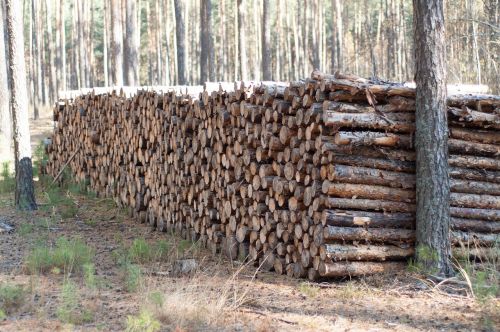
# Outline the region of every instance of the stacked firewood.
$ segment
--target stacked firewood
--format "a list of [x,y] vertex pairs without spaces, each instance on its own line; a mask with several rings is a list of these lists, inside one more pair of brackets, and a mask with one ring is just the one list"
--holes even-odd
[[[139,89],[134,93],[111,91],[92,92],[60,101],[53,113],[57,123],[51,145],[46,148],[49,154],[48,173],[55,177],[66,164],[79,181],[84,181],[99,195],[114,198],[119,205],[128,207],[141,222],[148,222],[158,230],[174,232],[208,247],[215,253],[221,252],[234,259],[251,260],[262,269],[310,279],[362,275],[399,269],[414,252],[415,206],[415,155],[413,141],[415,126],[415,90],[404,86],[343,75],[325,75],[315,71],[310,79],[294,82],[258,82],[206,83],[204,87],[174,87],[151,90]],[[449,108],[452,241],[458,247],[476,246],[491,247],[497,243],[500,226],[500,98],[489,96],[449,97]]]

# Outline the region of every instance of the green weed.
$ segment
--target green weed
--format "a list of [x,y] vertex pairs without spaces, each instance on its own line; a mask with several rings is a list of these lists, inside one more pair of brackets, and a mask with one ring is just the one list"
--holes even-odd
[[87,264],[83,264],[82,268],[85,284],[88,288],[94,289],[98,287],[98,285],[95,268],[94,264],[90,263],[85,263]]
[[23,223],[19,226],[18,233],[20,236],[24,237],[32,233],[34,229],[34,225],[28,222],[24,222],[26,223]]
[[122,266],[122,270],[124,274],[124,278],[126,289],[129,292],[134,292],[139,288],[143,281],[141,268],[138,265],[129,263]]
[[9,193],[13,193],[15,189],[15,179],[14,175],[10,172],[9,166],[9,162],[3,162],[1,166],[0,179],[0,194]]
[[16,310],[23,305],[27,294],[27,291],[22,286],[16,285],[4,284],[0,284],[0,320],[5,319],[7,315],[12,313]]
[[145,310],[141,310],[138,316],[128,316],[126,323],[126,332],[152,332],[159,331],[161,327],[160,322],[154,318],[153,314]]
[[160,240],[155,243],[151,245],[143,238],[139,238],[134,240],[128,251],[128,256],[129,260],[133,262],[138,264],[142,264],[158,260],[166,256],[170,248],[170,244],[165,240]]
[[302,282],[299,286],[299,291],[303,294],[308,297],[316,297],[319,293],[319,287],[318,287],[306,282]]
[[44,169],[48,161],[48,156],[45,152],[45,145],[43,141],[41,141],[37,146],[34,151],[33,156],[34,163],[33,172],[33,177],[39,177],[44,173]]
[[80,304],[81,300],[81,296],[75,283],[68,279],[66,279],[63,284],[60,299],[60,303],[57,309],[56,313],[59,320],[66,323],[77,325],[93,321],[93,313],[89,310],[85,308]]
[[56,240],[55,246],[51,248],[44,246],[39,246],[34,249],[26,259],[26,268],[33,274],[46,272],[56,268],[62,270],[66,274],[82,270],[84,265],[92,262],[94,254],[94,250],[85,244],[85,243],[78,239],[67,240],[66,238],[62,237]]

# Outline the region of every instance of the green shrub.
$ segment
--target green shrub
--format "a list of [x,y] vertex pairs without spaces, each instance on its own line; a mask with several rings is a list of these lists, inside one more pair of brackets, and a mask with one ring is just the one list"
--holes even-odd
[[3,162],[2,164],[2,168],[0,174],[1,179],[0,180],[0,194],[7,193],[13,193],[15,189],[15,179],[14,175],[10,172],[9,167],[9,163],[7,162]]
[[139,265],[127,263],[122,268],[124,275],[125,284],[127,292],[134,292],[139,288],[142,283],[142,271]]
[[126,324],[126,332],[152,332],[159,331],[161,327],[160,321],[156,320],[151,312],[142,309],[138,316],[128,316]]
[[82,271],[84,264],[91,264],[93,259],[94,253],[93,249],[86,245],[85,243],[78,239],[67,240],[66,238],[62,237],[57,239],[55,246],[51,248],[44,246],[39,246],[34,249],[26,259],[26,266],[31,273],[44,272],[50,271],[55,268],[62,270],[66,274],[76,271]]
[[151,245],[143,238],[139,238],[134,240],[128,251],[128,256],[129,260],[133,262],[138,264],[142,264],[158,260],[166,256],[170,248],[170,244],[165,240],[160,240]]
[[6,318],[7,315],[12,313],[20,307],[24,303],[27,293],[25,289],[21,286],[17,285],[4,284],[0,284],[0,311],[3,313],[0,313],[0,320]]
[[81,296],[75,283],[68,279],[66,279],[63,284],[60,299],[60,303],[56,311],[57,316],[60,321],[71,324],[78,325],[85,323],[91,322],[93,319],[93,313],[85,308],[80,304],[81,300]]

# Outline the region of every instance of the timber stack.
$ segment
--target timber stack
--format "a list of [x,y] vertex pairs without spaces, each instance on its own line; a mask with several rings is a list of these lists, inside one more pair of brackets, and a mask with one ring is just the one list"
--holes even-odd
[[[406,260],[414,254],[415,228],[415,154],[413,142],[415,127],[415,90],[399,84],[370,80],[343,74],[328,75],[314,71],[309,79],[293,82],[257,82],[207,83],[202,87],[175,87],[152,90],[145,89],[126,95],[119,91],[92,92],[59,102],[54,110],[55,129],[51,145],[47,147],[49,158],[47,173],[55,177],[67,163],[76,179],[85,183],[100,196],[111,197],[121,206],[127,207],[140,222],[147,222],[160,231],[176,232],[211,249],[213,253],[224,253],[233,259],[250,260],[262,269],[292,276],[310,278],[355,276],[403,269]],[[448,105],[451,194],[451,234],[455,251],[475,255],[487,255],[500,241],[500,96],[449,96]]]

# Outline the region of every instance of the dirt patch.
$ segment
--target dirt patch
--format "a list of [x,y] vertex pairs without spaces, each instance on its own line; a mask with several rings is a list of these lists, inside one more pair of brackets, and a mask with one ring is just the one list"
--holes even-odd
[[[64,300],[64,283],[68,279],[77,286],[77,307],[90,313],[89,321],[78,322],[78,330],[93,330],[120,331],[134,323],[141,324],[150,320],[159,324],[163,330],[205,330],[300,331],[365,330],[369,329],[402,331],[433,330],[493,330],[500,325],[500,306],[498,301],[479,302],[461,295],[452,295],[441,293],[416,275],[407,273],[394,276],[379,276],[353,280],[314,284],[277,275],[273,273],[257,272],[255,267],[228,261],[222,257],[214,257],[206,250],[171,235],[151,231],[150,226],[138,224],[110,200],[65,192],[76,202],[76,211],[72,217],[61,218],[58,208],[50,205],[43,194],[37,198],[43,204],[40,210],[33,213],[19,213],[14,210],[9,195],[1,197],[0,217],[17,229],[13,233],[0,234],[0,283],[21,285],[29,291],[24,305],[0,324],[1,331],[38,330],[63,330],[72,325],[62,321],[60,313]],[[95,253],[93,260],[95,272],[91,273],[100,286],[91,288],[82,273],[66,273],[57,270],[41,274],[30,274],[26,267],[26,258],[36,246],[54,247],[61,237],[82,239]],[[128,273],[120,262],[120,257],[134,246],[142,259],[134,262],[141,270],[137,289],[131,290],[124,275]],[[199,267],[193,276],[171,277],[170,272],[176,258],[196,258]],[[167,244],[167,253],[159,259],[146,258],[137,239],[143,239],[152,248],[159,243]]]

